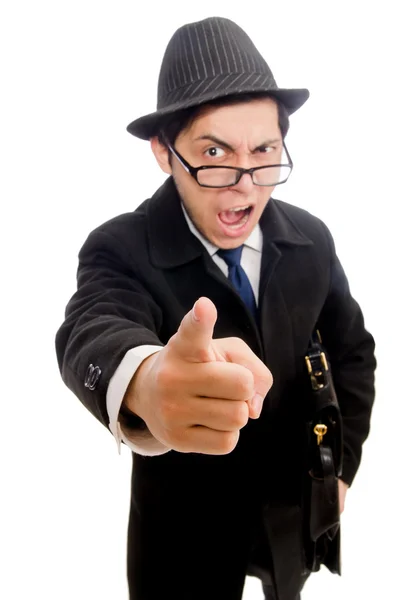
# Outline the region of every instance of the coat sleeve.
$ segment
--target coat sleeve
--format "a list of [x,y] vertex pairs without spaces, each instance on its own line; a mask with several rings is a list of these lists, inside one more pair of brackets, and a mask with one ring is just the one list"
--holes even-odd
[[343,420],[344,452],[342,480],[351,485],[359,467],[362,454],[362,446],[369,434],[371,413],[374,401],[374,375],[376,367],[376,361],[374,353],[375,345],[372,335],[366,330],[363,315],[359,305],[351,295],[347,278],[336,254],[334,242],[328,230],[324,225],[328,239],[331,259],[329,292],[318,322],[324,345],[328,353],[337,396],[339,402]]
[[[144,286],[135,266],[116,238],[104,230],[97,229],[89,235],[79,254],[79,263],[77,273],[77,290],[66,306],[65,319],[57,333],[55,342],[58,364],[64,382],[91,413],[109,429],[109,418],[106,406],[106,396],[109,382],[126,353],[132,348],[143,345],[165,346],[158,337],[162,322],[162,311]],[[86,386],[90,365],[91,369],[98,367],[100,375],[93,390]]]

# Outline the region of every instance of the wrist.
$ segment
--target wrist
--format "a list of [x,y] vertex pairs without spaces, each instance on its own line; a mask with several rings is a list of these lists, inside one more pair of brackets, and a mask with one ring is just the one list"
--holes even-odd
[[120,409],[120,415],[124,418],[135,422],[136,424],[144,422],[144,392],[145,389],[147,392],[147,374],[155,358],[157,353],[155,353],[143,360],[136,371],[129,384],[125,393]]

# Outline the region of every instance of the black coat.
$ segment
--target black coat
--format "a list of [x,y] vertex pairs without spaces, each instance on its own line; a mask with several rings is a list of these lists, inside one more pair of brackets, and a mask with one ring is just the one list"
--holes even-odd
[[[313,329],[319,327],[331,363],[336,390],[343,415],[344,435],[343,480],[350,485],[360,464],[362,445],[368,434],[374,394],[374,340],[364,327],[362,312],[351,295],[329,231],[320,220],[301,209],[271,198],[260,220],[264,240],[259,295],[259,328],[238,296],[186,223],[172,178],[167,180],[154,196],[131,213],[119,216],[92,231],[79,254],[78,289],[67,305],[65,320],[57,333],[56,346],[60,369],[65,383],[95,416],[107,427],[106,392],[110,378],[128,349],[144,344],[166,344],[199,296],[209,297],[219,310],[214,337],[240,336],[271,370],[274,380],[259,420],[251,420],[242,430],[236,450],[224,456],[171,452],[154,458],[133,454],[131,505],[128,550],[128,569],[131,597],[135,600],[217,598],[238,599],[242,589],[253,534],[261,528],[266,507],[290,507],[294,516],[286,522],[285,565],[302,568],[303,548],[296,551],[301,539],[294,528],[299,519],[302,469],[306,447],[305,409],[307,402],[307,375],[304,358]],[[101,376],[92,391],[84,385],[90,363],[101,368]],[[273,566],[279,578],[286,579],[282,564]]]

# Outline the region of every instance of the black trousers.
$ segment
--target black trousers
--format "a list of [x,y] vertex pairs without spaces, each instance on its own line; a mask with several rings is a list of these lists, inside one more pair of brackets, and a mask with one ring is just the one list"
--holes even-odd
[[[275,592],[273,587],[268,586],[264,584],[262,584],[265,600],[276,600],[276,597]],[[300,592],[295,598],[290,600],[301,600],[301,597]]]
[[[241,491],[247,489],[238,482],[227,483],[219,472],[220,484],[215,481],[210,495],[197,477],[193,481],[187,480],[186,488],[194,487],[196,505],[192,509],[190,498],[183,495],[178,499],[173,498],[160,512],[158,503],[149,496],[142,504],[140,512],[132,510],[128,534],[128,580],[131,600],[156,600],[169,597],[175,600],[218,600],[222,598],[229,600],[241,600],[247,574],[257,577],[262,581],[264,591],[267,595],[266,600],[273,600],[275,595],[272,589],[272,579],[269,574],[273,571],[271,554],[262,525],[262,512],[260,504],[252,502],[255,494],[249,496]],[[299,585],[287,597],[283,596],[283,600],[298,600],[300,590]],[[183,520],[185,527],[174,527]],[[167,499],[166,490],[162,489],[162,497]],[[227,492],[219,492],[222,483]],[[264,575],[267,571],[268,579]]]
[[[271,578],[269,573],[263,573],[265,572],[259,573],[258,571],[251,567],[247,574],[253,576],[258,577],[261,581],[265,600],[277,600],[277,595],[274,588],[272,584]],[[301,600],[301,596],[299,592],[295,597],[288,599],[291,600]],[[307,578],[307,577],[302,578],[302,582],[301,591]]]
[[[267,580],[263,581],[262,582],[262,587],[264,594],[265,600],[277,600],[277,597],[274,589],[272,585],[269,585],[269,584]],[[301,588],[299,592],[295,597],[290,599],[291,600],[301,600],[301,596],[300,592],[301,592],[307,579],[308,579],[308,576],[302,577]]]
[[[252,572],[256,570],[251,568],[248,575],[252,575],[261,579],[262,587],[264,594],[265,600],[277,600],[277,595],[271,581],[270,573],[265,572],[259,573],[257,570],[256,573]],[[301,600],[301,596],[300,592],[303,588],[308,576],[302,578],[301,588],[298,594],[288,600]]]

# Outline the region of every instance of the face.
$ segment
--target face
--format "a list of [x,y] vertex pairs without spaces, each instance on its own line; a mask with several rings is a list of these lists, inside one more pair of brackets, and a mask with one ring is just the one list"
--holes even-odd
[[[208,107],[196,117],[192,124],[180,133],[175,142],[174,147],[192,167],[207,165],[249,168],[280,163],[283,149],[282,137],[279,129],[277,104],[269,98],[219,107]],[[257,223],[275,187],[263,187],[254,185],[250,174],[245,174],[236,185],[217,189],[201,187],[173,155],[170,167],[168,160],[168,151],[155,138],[151,140],[153,151],[162,169],[166,172],[173,175],[177,188],[187,212],[197,228],[209,241],[220,248],[229,249],[241,246],[248,237]]]

